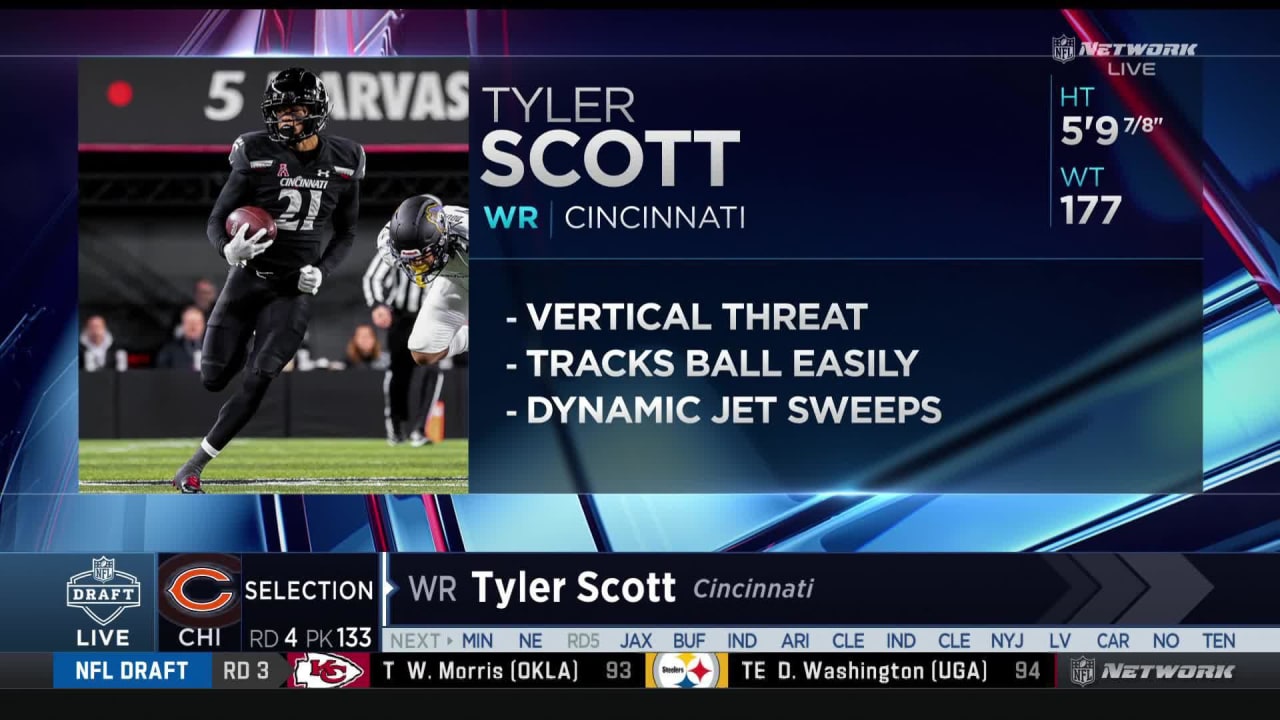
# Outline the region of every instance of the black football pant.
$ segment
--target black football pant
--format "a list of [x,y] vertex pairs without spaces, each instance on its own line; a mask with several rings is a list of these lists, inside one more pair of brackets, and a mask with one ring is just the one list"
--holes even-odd
[[248,269],[237,267],[230,269],[226,283],[210,315],[202,348],[201,372],[203,383],[211,391],[220,393],[243,367],[246,371],[241,386],[222,407],[214,426],[205,439],[215,450],[221,450],[246,426],[258,409],[270,385],[300,348],[309,324],[311,296],[297,290],[297,274],[265,278]]
[[[414,375],[418,368],[408,347],[409,340],[415,321],[415,314],[392,310],[392,323],[388,331],[390,363],[384,381],[385,416],[388,424],[388,433],[402,428],[410,420],[411,402]],[[408,432],[422,432],[432,405],[439,396],[442,379],[441,371],[429,366],[419,389],[418,400],[419,411],[413,418]]]

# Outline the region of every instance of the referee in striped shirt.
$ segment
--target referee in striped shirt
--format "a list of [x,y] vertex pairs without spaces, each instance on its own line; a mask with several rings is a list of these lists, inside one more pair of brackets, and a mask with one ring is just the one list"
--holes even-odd
[[387,331],[390,363],[383,382],[385,424],[388,444],[398,445],[408,440],[415,448],[431,443],[423,431],[430,410],[439,399],[443,382],[443,372],[435,366],[422,367],[426,374],[420,388],[420,408],[413,420],[409,437],[405,436],[405,427],[410,418],[410,396],[412,392],[414,374],[418,367],[409,348],[409,337],[426,289],[419,287],[406,273],[398,272],[375,253],[362,279],[366,303],[371,308],[373,325]]

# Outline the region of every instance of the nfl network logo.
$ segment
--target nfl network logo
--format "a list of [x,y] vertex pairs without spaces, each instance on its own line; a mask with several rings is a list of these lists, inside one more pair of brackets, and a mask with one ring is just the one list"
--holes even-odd
[[115,559],[103,556],[92,560],[91,569],[72,576],[67,583],[67,607],[80,609],[101,626],[107,626],[119,617],[126,609],[141,606],[141,584],[136,576],[117,570]]
[[1064,35],[1053,37],[1052,48],[1052,56],[1057,61],[1064,64],[1073,60],[1077,57],[1077,40],[1074,36]]
[[1072,682],[1081,687],[1085,687],[1095,682],[1096,678],[1096,662],[1093,658],[1077,657],[1070,660],[1070,677]]

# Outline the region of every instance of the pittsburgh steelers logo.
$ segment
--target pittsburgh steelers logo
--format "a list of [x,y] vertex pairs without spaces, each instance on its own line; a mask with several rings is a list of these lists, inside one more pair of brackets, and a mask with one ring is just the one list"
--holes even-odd
[[719,662],[715,654],[708,653],[664,653],[656,655],[653,665],[653,677],[655,685],[660,688],[716,688],[720,672]]

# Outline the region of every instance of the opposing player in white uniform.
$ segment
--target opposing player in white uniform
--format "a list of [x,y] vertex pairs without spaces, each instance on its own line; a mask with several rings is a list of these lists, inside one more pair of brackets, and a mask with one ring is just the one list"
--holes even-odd
[[440,199],[431,195],[418,195],[404,200],[378,236],[379,250],[385,261],[402,270],[420,287],[427,288],[407,344],[417,365],[431,365],[468,351],[469,334],[469,211],[467,207],[444,205]]

